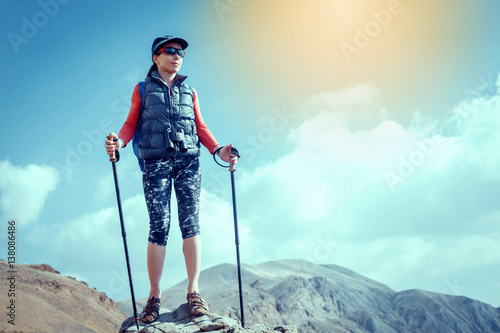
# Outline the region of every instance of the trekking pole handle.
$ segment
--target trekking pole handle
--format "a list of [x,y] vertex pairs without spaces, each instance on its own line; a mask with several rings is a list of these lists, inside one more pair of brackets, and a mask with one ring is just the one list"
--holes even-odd
[[232,172],[236,171],[236,168],[235,170],[234,166],[237,162],[237,161],[240,156],[240,155],[237,149],[233,147],[231,147],[231,151],[229,165],[229,171]]
[[233,155],[230,156],[232,156],[230,160],[229,169],[230,173],[231,172],[237,171],[236,170],[234,166],[235,165],[237,160],[237,156]]
[[[112,162],[117,162],[117,159],[115,154],[116,152],[116,148],[115,150],[110,156],[110,157],[109,161]],[[108,137],[107,135],[107,139],[110,141],[114,141],[113,142],[117,141],[117,139],[114,139],[110,134]]]

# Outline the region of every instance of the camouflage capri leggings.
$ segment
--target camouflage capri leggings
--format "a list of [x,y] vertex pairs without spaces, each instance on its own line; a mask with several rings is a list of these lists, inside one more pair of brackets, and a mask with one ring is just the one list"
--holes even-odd
[[200,234],[199,219],[199,203],[201,183],[201,175],[199,161],[198,157],[190,158],[169,158],[154,160],[145,160],[143,175],[143,185],[146,203],[150,220],[150,228],[148,241],[156,245],[165,246],[167,243],[170,226],[170,201],[173,181],[178,207],[178,214],[179,224],[183,239],[189,238]]

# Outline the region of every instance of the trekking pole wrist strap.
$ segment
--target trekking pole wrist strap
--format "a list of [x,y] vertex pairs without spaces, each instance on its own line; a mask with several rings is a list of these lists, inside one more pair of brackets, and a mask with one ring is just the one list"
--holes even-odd
[[223,147],[219,145],[217,145],[213,152],[213,155],[218,155],[220,151]]
[[[226,165],[228,166],[222,164],[217,161],[216,156],[223,147],[221,146],[214,151],[213,156],[214,161],[220,166],[225,168],[229,168],[230,166],[231,165]],[[240,158],[240,155],[237,149],[233,147],[231,147],[231,155],[235,155],[238,158]]]
[[120,142],[121,140],[121,148],[124,148],[126,145],[124,141],[120,136],[118,139]]

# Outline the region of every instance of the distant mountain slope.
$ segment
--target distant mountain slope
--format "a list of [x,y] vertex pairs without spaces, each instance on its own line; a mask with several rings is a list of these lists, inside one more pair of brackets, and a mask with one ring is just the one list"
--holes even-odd
[[[2,307],[6,307],[11,298],[15,300],[15,326],[7,322],[6,315],[7,310],[2,311],[2,319],[0,323],[0,332],[34,332],[38,333],[71,332],[101,333],[118,332],[121,324],[126,318],[115,303],[104,294],[90,288],[83,282],[79,282],[72,278],[61,275],[48,265],[25,265],[15,264],[14,271],[15,281],[12,281],[15,287],[15,297],[8,297],[6,291],[2,286]],[[4,260],[0,260],[0,278],[3,287],[11,283],[7,279],[10,275],[8,266]]]
[[[302,260],[279,260],[256,265],[243,265],[242,270],[246,323],[293,324],[298,326],[300,332],[333,332],[434,333],[485,333],[500,332],[500,309],[465,297],[445,295],[418,290],[410,290],[397,292],[382,284],[342,267],[334,265],[318,265]],[[239,317],[239,307],[236,266],[228,264],[222,264],[202,271],[200,278],[201,293],[211,306],[213,311],[230,317]],[[162,292],[163,308],[174,309],[185,301],[187,281],[184,281]],[[130,314],[130,302],[120,302],[119,306],[126,313]],[[141,299],[139,306],[143,306],[146,299]]]

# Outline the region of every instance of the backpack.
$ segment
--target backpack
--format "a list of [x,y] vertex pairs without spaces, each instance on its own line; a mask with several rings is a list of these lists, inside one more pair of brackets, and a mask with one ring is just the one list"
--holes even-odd
[[144,108],[145,92],[146,94],[145,83],[146,82],[142,81],[138,83],[140,96],[141,100],[141,105],[139,119],[137,126],[136,131],[132,140],[132,144],[134,153],[137,157],[139,166],[141,171],[143,171],[144,165],[144,160],[140,158],[139,151],[139,145],[141,133],[141,121],[142,113]]

